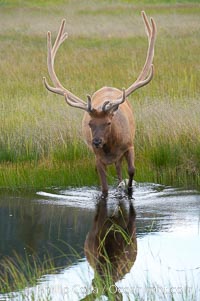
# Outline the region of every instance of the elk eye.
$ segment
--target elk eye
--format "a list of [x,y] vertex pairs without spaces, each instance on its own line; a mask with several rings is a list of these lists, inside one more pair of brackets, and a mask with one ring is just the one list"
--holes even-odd
[[107,122],[108,127],[110,124],[111,126],[111,122]]

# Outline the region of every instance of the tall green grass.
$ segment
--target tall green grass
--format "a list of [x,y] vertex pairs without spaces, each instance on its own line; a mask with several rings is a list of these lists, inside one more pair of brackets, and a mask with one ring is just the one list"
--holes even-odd
[[[147,41],[139,11],[142,5],[132,6],[132,1],[84,2],[69,1],[64,4],[60,1],[55,10],[47,6],[37,9],[26,7],[27,1],[19,1],[17,6],[6,6],[10,1],[4,1],[0,14],[0,71],[1,77],[0,90],[0,187],[15,188],[19,187],[34,188],[44,186],[89,185],[98,183],[98,178],[95,172],[94,155],[90,153],[82,140],[81,123],[83,112],[67,106],[62,97],[48,93],[42,84],[42,76],[47,75],[46,58],[46,30],[51,29],[54,37],[62,18],[67,17],[69,38],[59,50],[56,60],[56,70],[61,81],[70,91],[84,99],[87,93],[92,93],[103,86],[128,87],[136,78],[144,63],[147,46]],[[162,182],[166,184],[199,185],[200,149],[200,129],[199,124],[200,116],[199,93],[200,89],[199,74],[199,22],[200,8],[198,4],[191,3],[185,6],[167,5],[163,12],[152,4],[146,7],[147,14],[151,13],[157,22],[158,32],[155,55],[155,76],[151,84],[131,95],[130,100],[133,106],[137,126],[135,143],[136,161],[136,180]],[[119,8],[119,13],[108,16],[107,11]],[[33,5],[39,6],[44,1],[36,1]],[[93,15],[93,10],[101,12]],[[110,182],[114,181],[111,175]]]

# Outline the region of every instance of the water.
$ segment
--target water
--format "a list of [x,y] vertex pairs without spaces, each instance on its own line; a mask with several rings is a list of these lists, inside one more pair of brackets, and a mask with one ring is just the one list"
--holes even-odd
[[[137,297],[141,300],[199,300],[200,294],[200,193],[196,191],[180,189],[152,184],[136,184],[133,194],[134,199],[130,200],[124,193],[111,188],[107,201],[101,199],[99,192],[94,188],[69,189],[65,190],[55,189],[48,189],[32,194],[19,193],[14,195],[2,191],[0,197],[0,262],[7,256],[14,259],[17,252],[22,258],[39,258],[41,263],[47,256],[54,259],[54,266],[58,269],[53,273],[44,273],[37,281],[36,285],[20,288],[22,290],[0,295],[0,300],[81,300],[92,294],[92,282],[95,277],[93,268],[97,262],[89,256],[98,244],[96,238],[103,229],[110,229],[115,222],[115,232],[109,232],[106,248],[112,253],[117,252],[118,260],[114,263],[115,268],[112,275],[114,279],[109,288],[111,294],[120,300],[133,300]],[[118,237],[115,242],[114,238],[119,232],[116,225],[120,226],[131,238],[128,242]],[[103,289],[100,294],[105,295],[99,300],[108,300]],[[86,247],[84,253],[84,243]]]

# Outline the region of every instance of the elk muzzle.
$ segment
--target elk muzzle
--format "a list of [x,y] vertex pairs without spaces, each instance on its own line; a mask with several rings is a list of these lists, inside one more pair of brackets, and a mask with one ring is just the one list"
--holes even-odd
[[102,139],[100,138],[94,138],[92,141],[93,146],[97,148],[103,147],[102,146]]

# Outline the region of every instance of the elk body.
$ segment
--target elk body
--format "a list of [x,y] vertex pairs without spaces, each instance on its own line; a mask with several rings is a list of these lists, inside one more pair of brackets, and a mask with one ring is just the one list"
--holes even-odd
[[126,89],[121,90],[111,87],[104,87],[95,92],[92,96],[87,95],[87,103],[62,86],[56,75],[54,68],[54,61],[56,53],[60,45],[67,37],[67,33],[64,32],[65,20],[62,21],[57,37],[53,46],[51,42],[51,33],[47,32],[47,45],[48,51],[47,64],[50,77],[55,87],[51,87],[44,77],[44,83],[47,89],[52,92],[63,96],[69,105],[85,111],[82,123],[82,129],[84,138],[90,149],[94,152],[96,159],[96,165],[101,181],[102,192],[106,195],[108,192],[108,186],[106,178],[106,166],[110,164],[115,164],[119,182],[122,182],[122,175],[121,166],[123,158],[127,159],[129,177],[128,188],[129,192],[131,192],[134,173],[134,148],[133,144],[135,132],[135,127],[133,114],[131,106],[126,98],[137,89],[149,83],[153,76],[153,67],[154,47],[156,35],[156,26],[152,17],[149,23],[145,12],[142,12],[142,16],[145,26],[149,42],[146,61],[142,70],[136,81]]

